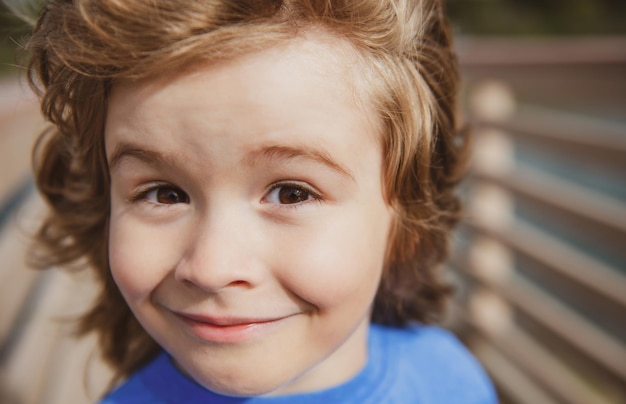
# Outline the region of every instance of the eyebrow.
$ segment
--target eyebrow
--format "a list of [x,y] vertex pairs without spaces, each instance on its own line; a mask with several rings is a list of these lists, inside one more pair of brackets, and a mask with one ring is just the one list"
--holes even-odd
[[145,149],[139,146],[130,143],[122,142],[116,146],[109,161],[109,169],[112,173],[117,168],[122,160],[126,158],[134,158],[152,166],[159,167],[165,165],[177,167],[181,165],[178,158],[171,154],[167,154],[152,150]]
[[247,164],[252,166],[257,165],[259,160],[280,160],[287,161],[299,158],[303,158],[309,160],[319,163],[344,176],[356,182],[354,175],[348,168],[340,164],[331,157],[330,154],[323,150],[305,146],[294,147],[290,146],[280,146],[271,146],[263,147],[248,154],[244,161]]
[[[302,158],[319,163],[344,176],[356,182],[355,178],[352,172],[348,169],[334,160],[327,152],[310,147],[274,146],[267,146],[251,152],[245,157],[244,162],[249,165],[254,166],[258,164],[259,160],[279,160],[288,161],[298,158]],[[109,171],[114,172],[124,158],[135,158],[151,166],[159,167],[165,165],[176,167],[181,165],[179,160],[174,155],[146,149],[130,143],[122,142],[116,146],[109,161]]]

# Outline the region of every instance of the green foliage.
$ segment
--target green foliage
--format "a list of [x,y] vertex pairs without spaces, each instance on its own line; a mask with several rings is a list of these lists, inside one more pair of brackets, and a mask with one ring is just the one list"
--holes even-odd
[[477,35],[534,36],[593,35],[626,35],[626,1],[621,0],[465,0],[446,0],[448,13],[457,31],[463,34]]
[[14,74],[21,69],[19,60],[22,53],[23,47],[31,27],[25,22],[14,15],[6,6],[4,2],[0,1],[0,75]]
[[[566,35],[626,35],[626,0],[446,0],[448,13],[458,34],[470,35],[541,36]],[[17,10],[22,10],[22,17],[36,15],[36,10],[40,9],[42,0],[0,0],[0,74],[15,73],[19,68],[19,55],[30,29],[28,24],[14,15]],[[4,2],[11,5],[11,10]]]

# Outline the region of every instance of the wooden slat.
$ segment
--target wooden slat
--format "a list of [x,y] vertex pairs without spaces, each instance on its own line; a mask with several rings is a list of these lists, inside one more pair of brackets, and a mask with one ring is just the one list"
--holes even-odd
[[39,114],[38,106],[33,99],[26,95],[20,85],[16,83],[0,82],[0,206],[10,199],[11,195],[18,190],[23,183],[30,177],[30,162],[31,148],[37,135],[44,127],[43,120]]
[[89,306],[89,302],[95,292],[93,282],[72,280],[70,276],[57,270],[37,271],[27,267],[25,261],[31,234],[45,210],[30,185],[30,149],[36,136],[43,126],[36,102],[25,93],[22,86],[14,81],[0,81],[0,256],[2,260],[0,267],[0,390],[0,403],[75,404],[97,401],[109,383],[112,373],[103,363],[97,353],[95,337],[78,341],[71,335],[73,323],[70,319]]
[[[497,291],[504,299],[554,333],[605,368],[614,373],[626,383],[626,348],[614,338],[591,324],[584,318],[536,287],[517,276],[514,281],[497,284],[491,283],[490,287]],[[462,270],[467,274],[486,284],[490,283],[490,279],[481,276],[479,272],[468,266],[463,258],[457,258],[454,262],[454,266]]]
[[607,402],[604,397],[588,386],[585,382],[562,363],[546,348],[519,328],[512,328],[507,333],[492,341],[502,351],[514,358],[516,363],[537,380],[543,383],[549,390],[553,392],[564,402],[585,404]]
[[626,278],[615,269],[585,254],[554,237],[542,232],[530,225],[517,223],[513,232],[508,236],[511,246],[518,251],[543,263],[547,266],[558,271],[562,274],[586,286],[599,294],[612,300],[626,309]]
[[85,282],[85,277],[80,277],[57,270],[50,270],[43,272],[38,295],[27,303],[32,307],[19,334],[4,365],[6,366],[2,373],[2,384],[9,386],[21,403],[68,404],[93,402],[100,397],[110,381],[112,373],[102,362],[97,353],[96,339],[76,340],[73,334],[75,317],[89,305],[95,291],[93,282]]
[[59,279],[54,272],[46,272],[42,279],[43,283],[36,300],[29,303],[37,307],[29,316],[25,327],[21,330],[18,342],[11,350],[3,376],[7,385],[14,389],[15,393],[23,402],[38,403],[43,401],[43,392],[47,382],[52,376],[46,372],[59,337],[59,329],[51,319],[55,314],[59,313],[59,304],[67,294],[62,285],[58,283]]
[[512,361],[489,344],[483,342],[475,352],[476,356],[482,363],[490,374],[496,384],[510,396],[517,403],[528,403],[559,404],[549,395],[533,380],[522,370],[518,366],[516,362]]
[[522,137],[533,136],[541,138],[558,140],[564,144],[574,144],[611,153],[615,152],[626,153],[626,124],[615,121],[611,121],[533,105],[522,104],[517,106],[515,113],[505,122],[494,123],[495,125],[509,129],[512,134]]
[[566,112],[529,105],[518,105],[513,114],[503,121],[490,121],[480,120],[474,123],[478,134],[483,128],[496,128],[509,134],[517,143],[530,145],[539,151],[546,148],[553,151],[562,156],[568,156],[584,162],[611,168],[618,171],[626,167],[626,125],[620,122],[597,119]]
[[626,350],[623,345],[614,338],[593,325],[579,315],[528,282],[517,279],[514,287],[507,287],[505,292],[516,306],[533,318],[558,334],[565,340],[575,346],[584,353],[613,372],[626,382]]
[[[622,38],[595,40],[571,40],[537,41],[473,40],[458,43],[461,63],[474,90],[471,96],[479,162],[474,168],[473,181],[467,183],[471,193],[481,197],[471,203],[473,217],[465,223],[471,228],[465,252],[453,262],[467,278],[470,314],[474,314],[474,305],[492,307],[492,311],[476,312],[477,320],[471,327],[482,346],[477,352],[487,367],[496,368],[492,373],[500,387],[521,403],[549,402],[590,403],[624,403],[622,386],[626,384],[626,344],[550,294],[571,293],[577,307],[590,305],[611,330],[626,330],[626,278],[622,268],[594,257],[595,253],[624,258],[623,242],[626,238],[626,205],[623,201],[575,184],[577,172],[585,175],[580,182],[587,182],[592,175],[598,176],[599,189],[612,184],[620,191],[626,183],[626,125],[623,120],[624,87],[622,78],[626,67],[626,41]],[[541,286],[515,275],[514,265],[520,265],[520,273],[536,274],[535,265],[547,271],[543,279],[551,282]],[[552,233],[539,229],[542,225],[560,231],[589,248],[586,254]],[[550,169],[565,171],[571,167],[566,181],[550,173]],[[567,109],[618,119],[599,119],[562,110]],[[518,219],[528,213],[539,224],[535,227]],[[544,172],[523,161],[543,161]],[[486,236],[502,249],[480,241]],[[549,347],[557,348],[562,344],[558,357]],[[517,316],[519,322],[503,319]],[[480,268],[467,265],[473,260]],[[555,105],[554,109],[537,105]],[[497,332],[510,326],[509,332]]]
[[32,189],[25,196],[20,205],[7,212],[3,212],[7,217],[0,221],[0,256],[2,260],[0,267],[0,326],[0,350],[2,359],[5,359],[16,340],[24,321],[24,317],[31,309],[32,303],[37,297],[37,287],[41,280],[41,273],[28,267],[25,262],[31,241],[30,236],[41,217],[42,205]]
[[113,376],[112,370],[104,364],[99,356],[97,336],[93,334],[87,337],[79,339],[67,337],[63,338],[55,350],[50,366],[47,370],[49,375],[43,395],[46,404],[80,404],[97,402],[108,388],[109,383]]
[[550,174],[525,165],[518,164],[512,172],[490,172],[479,167],[473,170],[473,174],[481,179],[492,182],[505,189],[522,194],[536,200],[577,216],[585,218],[607,228],[626,234],[626,203],[604,195],[596,193],[574,183],[556,177]]
[[554,65],[597,64],[626,63],[626,40],[622,37],[551,38],[534,39],[512,38],[488,38],[466,36],[457,38],[457,49],[462,67],[473,66],[491,67],[495,66]]
[[456,310],[462,313],[462,317],[466,325],[479,334],[481,343],[472,345],[477,356],[483,363],[497,383],[520,403],[532,403],[555,402],[553,396],[558,398],[560,402],[587,404],[592,403],[608,403],[612,401],[610,396],[606,396],[592,388],[578,375],[572,371],[547,349],[528,333],[511,322],[507,328],[499,329],[497,333],[483,326],[481,321],[476,321],[469,312],[461,307],[459,303],[455,303]]
[[481,321],[476,321],[469,312],[461,307],[459,303],[455,303],[457,310],[462,313],[464,323],[481,337],[472,339],[472,349],[487,369],[495,382],[519,403],[548,403],[565,402],[574,404],[605,403],[610,402],[585,383],[578,375],[571,371],[556,357],[522,329],[516,326],[512,321],[507,329],[501,329],[495,335],[492,330],[483,327]]
[[523,253],[548,267],[605,297],[617,303],[626,309],[626,278],[615,269],[583,253],[554,237],[533,226],[517,221],[506,231],[499,231],[487,228],[478,221],[466,221],[467,225],[482,233],[486,233],[500,240],[514,250]]
[[[486,340],[477,354],[487,367],[492,367],[492,373],[497,381],[504,384],[510,392],[522,403],[533,403],[554,402],[553,398],[546,394],[546,390],[563,402],[575,404],[604,403],[611,401],[590,387],[577,375],[570,370],[549,351],[523,330],[514,325],[502,334],[495,337],[473,322],[473,326],[481,335]],[[501,372],[505,372],[504,380],[498,377]]]
[[0,257],[2,257],[2,263],[0,270],[0,351],[5,354],[10,337],[25,306],[37,280],[39,273],[27,269],[24,262],[28,241],[14,226],[8,226],[0,230]]

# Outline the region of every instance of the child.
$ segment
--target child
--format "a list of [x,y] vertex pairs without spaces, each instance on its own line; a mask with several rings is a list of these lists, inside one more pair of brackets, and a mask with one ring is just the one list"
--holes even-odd
[[425,324],[436,319],[448,292],[435,271],[447,254],[447,238],[460,212],[453,192],[464,162],[455,128],[456,66],[440,0],[291,1],[163,0],[54,0],[46,7],[31,37],[30,80],[40,90],[43,113],[55,126],[41,138],[34,157],[38,185],[52,211],[37,236],[47,265],[86,260],[103,285],[95,306],[82,318],[81,332],[97,331],[104,357],[125,381],[103,399],[103,403],[289,403],[294,402],[403,403],[495,403],[492,387],[478,364],[448,332]]

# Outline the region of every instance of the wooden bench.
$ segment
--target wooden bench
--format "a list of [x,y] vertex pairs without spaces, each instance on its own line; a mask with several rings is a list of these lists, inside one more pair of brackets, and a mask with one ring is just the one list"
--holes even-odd
[[4,80],[0,86],[0,261],[0,400],[4,404],[40,403],[59,404],[76,404],[96,401],[108,383],[111,373],[100,361],[93,338],[77,339],[73,337],[73,319],[86,308],[94,293],[94,285],[85,274],[70,275],[59,270],[36,271],[25,265],[31,235],[45,208],[36,195],[30,172],[30,150],[34,140],[43,127],[37,104],[23,83],[16,80]]

